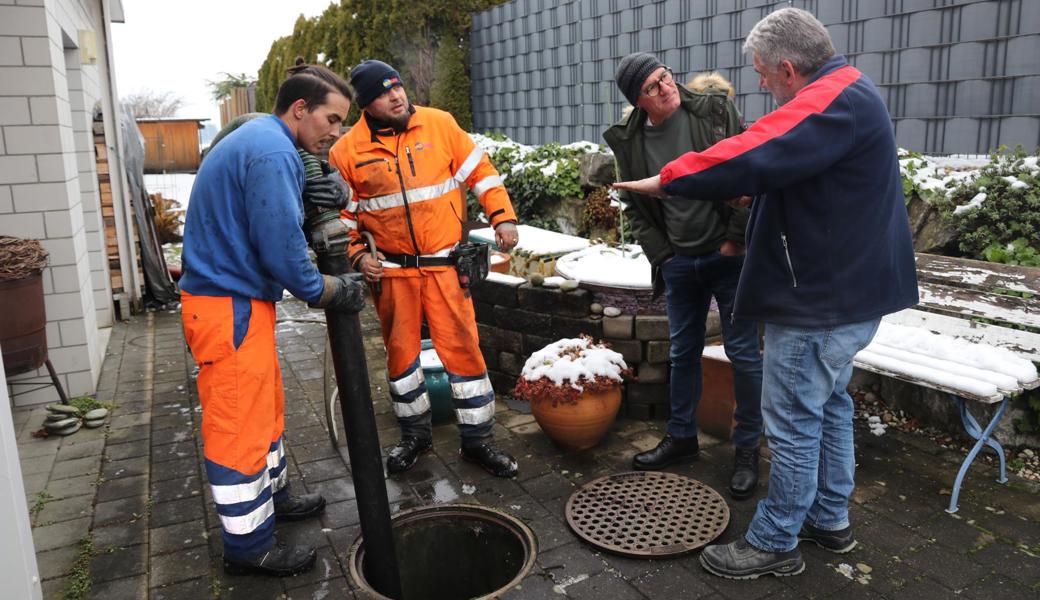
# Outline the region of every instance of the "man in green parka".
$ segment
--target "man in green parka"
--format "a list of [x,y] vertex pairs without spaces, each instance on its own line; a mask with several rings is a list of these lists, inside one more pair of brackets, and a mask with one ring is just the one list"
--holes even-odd
[[[737,426],[732,437],[737,451],[730,491],[735,499],[749,498],[757,488],[760,438],[763,430],[760,406],[762,373],[757,322],[732,319],[733,304],[743,262],[747,208],[732,208],[724,202],[692,202],[677,197],[660,200],[623,192],[621,198],[626,218],[652,267],[655,296],[663,290],[666,294],[670,333],[670,415],[665,436],[654,449],[634,455],[634,469],[656,469],[698,455],[696,411],[702,391],[701,358],[711,297],[715,296],[720,314],[726,353],[733,366]],[[672,71],[649,53],[634,53],[623,58],[616,71],[616,84],[635,109],[602,135],[615,154],[620,180],[629,181],[648,177],[685,152],[702,150],[743,130],[741,116],[726,93],[727,82],[719,77],[701,79],[708,82],[703,91],[692,91],[674,81]]]

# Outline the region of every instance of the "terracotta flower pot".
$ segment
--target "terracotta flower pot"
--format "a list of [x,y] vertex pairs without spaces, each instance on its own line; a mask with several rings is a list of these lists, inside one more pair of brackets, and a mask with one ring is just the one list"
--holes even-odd
[[617,386],[607,391],[598,393],[584,393],[577,403],[560,403],[555,407],[548,401],[531,401],[532,412],[538,424],[547,435],[564,450],[579,451],[594,447],[603,437],[613,422],[619,409],[621,401],[621,387]]

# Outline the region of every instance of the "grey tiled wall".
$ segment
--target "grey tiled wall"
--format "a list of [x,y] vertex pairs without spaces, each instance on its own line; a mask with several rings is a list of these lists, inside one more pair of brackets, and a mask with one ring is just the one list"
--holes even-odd
[[750,122],[772,108],[771,96],[758,90],[758,79],[741,49],[744,38],[759,18],[787,4],[811,11],[828,27],[838,51],[874,80],[888,104],[900,146],[933,153],[984,153],[999,145],[1040,147],[1040,0],[573,0],[517,0],[474,15],[471,41],[472,91],[475,131],[501,132],[523,143],[602,141],[601,132],[619,117],[626,103],[612,80],[619,59],[632,51],[652,51],[684,81],[702,70],[719,70],[737,86],[737,105]]

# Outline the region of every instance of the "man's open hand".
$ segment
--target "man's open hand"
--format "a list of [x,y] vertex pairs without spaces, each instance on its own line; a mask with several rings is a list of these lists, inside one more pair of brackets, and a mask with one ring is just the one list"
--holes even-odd
[[634,193],[652,197],[663,198],[667,195],[662,186],[660,180],[660,176],[658,175],[649,178],[640,180],[614,183],[612,188],[628,191]]

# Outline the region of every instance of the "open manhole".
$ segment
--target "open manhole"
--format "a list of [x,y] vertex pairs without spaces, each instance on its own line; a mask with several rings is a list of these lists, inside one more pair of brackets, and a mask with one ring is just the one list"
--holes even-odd
[[703,547],[718,537],[729,523],[729,509],[723,497],[710,487],[696,480],[670,473],[652,472],[628,472],[602,477],[587,484],[571,495],[566,507],[567,521],[576,534],[589,543],[611,553],[634,557],[659,557],[683,554]]
[[[472,600],[493,598],[519,583],[533,566],[537,553],[537,542],[532,530],[516,518],[495,510],[475,505],[450,504],[412,509],[395,515],[391,520],[401,580],[402,592],[407,600]],[[351,576],[360,588],[380,599],[391,600],[382,591],[373,587],[367,573],[363,538],[359,537],[351,549],[349,565]]]

